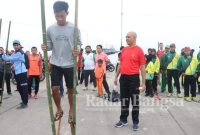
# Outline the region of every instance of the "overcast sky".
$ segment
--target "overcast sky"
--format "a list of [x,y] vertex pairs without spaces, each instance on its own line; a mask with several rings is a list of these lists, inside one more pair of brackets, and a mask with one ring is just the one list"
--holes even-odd
[[[157,43],[162,42],[165,44],[175,43],[179,49],[185,46],[190,46],[197,51],[200,44],[200,21],[199,0],[123,0],[123,44],[126,45],[125,36],[128,31],[135,31],[138,35],[137,44],[143,48],[146,53],[146,48],[152,47],[157,48]],[[102,44],[106,47],[114,46],[118,50],[121,42],[121,35],[120,31],[121,21],[121,0],[79,0],[79,28],[81,29],[83,45],[90,44],[94,49],[97,44]],[[36,46],[40,48],[40,44],[42,43],[40,7],[40,0],[0,0],[0,16],[3,20],[2,31],[2,36],[0,39],[0,44],[5,46],[7,37],[8,21],[11,20],[12,22],[10,40],[9,48],[12,49],[12,41],[16,39],[20,40],[25,49],[23,50],[30,50],[31,46]],[[56,0],[45,0],[46,8],[46,20],[47,26],[55,22],[52,6]],[[70,6],[68,20],[74,23],[74,0],[67,0]]]

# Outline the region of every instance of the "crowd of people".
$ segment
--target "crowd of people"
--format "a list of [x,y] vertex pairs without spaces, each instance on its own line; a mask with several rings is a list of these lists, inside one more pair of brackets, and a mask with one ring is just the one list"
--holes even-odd
[[[181,84],[184,89],[184,99],[189,102],[193,101],[197,102],[196,93],[200,93],[200,81],[199,83],[200,67],[199,63],[200,61],[200,54],[199,52],[196,56],[194,53],[194,49],[192,49],[188,46],[184,47],[179,54],[176,50],[176,45],[173,43],[169,45],[165,45],[165,50],[163,50],[163,43],[159,43],[159,49],[157,52],[156,49],[150,48],[148,49],[148,53],[146,56],[146,89],[145,93],[146,92],[145,96],[155,97],[159,99],[160,99],[158,95],[157,88],[158,81],[161,85],[161,91],[162,93],[166,91],[166,84],[168,87],[168,92],[167,97],[171,97],[173,93],[175,87],[177,91],[177,97],[182,99],[183,95],[181,93]],[[198,88],[198,91],[196,91],[196,88]],[[181,83],[180,82],[180,76],[181,78]],[[174,83],[172,82],[174,79]],[[160,82],[161,79],[161,84]]]

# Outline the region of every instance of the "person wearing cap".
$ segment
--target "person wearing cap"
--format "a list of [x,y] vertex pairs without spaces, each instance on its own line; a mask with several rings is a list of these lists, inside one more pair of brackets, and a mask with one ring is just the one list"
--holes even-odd
[[[197,56],[191,56],[191,51],[190,47],[185,47],[184,50],[184,56],[180,57],[180,58],[177,65],[177,69],[181,72],[184,77],[184,96],[186,101],[190,102],[192,101],[197,102],[196,93],[196,84],[197,72],[196,74],[197,70],[197,67],[199,63],[198,62]],[[189,92],[190,94],[191,92],[191,98],[190,96]]]
[[[167,79],[167,70],[166,66],[167,68],[166,64],[166,60],[165,62],[167,55],[168,51],[169,52],[170,47],[171,46],[167,45],[165,47],[165,54],[161,57],[160,64],[160,70],[162,78],[161,79],[162,83],[161,81],[161,91],[162,93],[166,91]],[[173,92],[173,85],[171,85],[171,88]]]
[[21,49],[20,41],[16,40],[14,40],[13,43],[13,47],[15,51],[11,56],[6,54],[3,54],[2,58],[6,61],[9,61],[14,65],[15,75],[16,73],[17,88],[20,94],[22,101],[21,106],[18,108],[23,108],[27,107],[28,103],[28,91],[27,74],[27,70],[25,64],[25,60],[24,53]]
[[[179,74],[179,70],[177,68],[178,61],[180,57],[180,55],[175,51],[176,47],[174,43],[170,44],[170,51],[166,54],[165,61],[166,63],[164,68],[167,69],[168,86],[172,86],[172,78],[174,79],[176,90],[177,88],[177,96],[178,98],[182,98],[181,92],[180,89]],[[171,97],[172,95],[172,88],[170,87],[168,87],[168,95],[166,96]]]

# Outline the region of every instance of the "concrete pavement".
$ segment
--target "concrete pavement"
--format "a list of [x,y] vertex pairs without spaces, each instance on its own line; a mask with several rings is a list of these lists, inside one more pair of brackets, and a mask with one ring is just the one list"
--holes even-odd
[[[200,132],[200,104],[193,102],[189,103],[182,100],[184,99],[177,99],[175,94],[172,98],[166,98],[166,93],[161,94],[161,101],[154,100],[156,99],[145,98],[142,92],[140,99],[141,103],[140,116],[140,130],[134,133],[131,129],[132,124],[130,115],[128,120],[129,124],[125,127],[118,129],[115,128],[114,125],[119,119],[120,111],[120,103],[113,103],[96,97],[97,92],[92,90],[93,88],[91,84],[88,91],[83,91],[82,89],[84,85],[79,85],[77,88],[79,94],[77,96],[77,135],[134,135],[180,135],[198,135]],[[19,105],[20,101],[19,94],[15,91],[11,97],[4,92],[4,98],[2,106],[0,108],[0,135],[51,135],[51,130],[50,121],[47,98],[46,94],[45,85],[44,81],[40,83],[39,99],[30,99],[28,108],[24,109],[16,109]],[[62,118],[62,122],[61,135],[70,135],[70,128],[68,123],[67,125],[67,117],[68,107],[67,94],[62,99],[62,104],[64,111],[64,117]],[[107,76],[111,91],[113,87],[113,73],[108,73]],[[15,89],[14,85],[11,86],[13,91]],[[55,114],[55,108],[54,111]]]

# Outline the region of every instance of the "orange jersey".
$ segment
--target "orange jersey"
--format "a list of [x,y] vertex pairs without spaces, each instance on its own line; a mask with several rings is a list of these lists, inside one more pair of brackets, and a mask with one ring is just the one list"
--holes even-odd
[[30,68],[28,70],[28,75],[41,75],[42,73],[42,62],[40,56],[36,55],[37,56],[29,55],[29,62]]
[[104,72],[104,68],[102,67],[98,67],[98,65],[95,69],[95,75],[96,79],[100,79],[103,78]]

